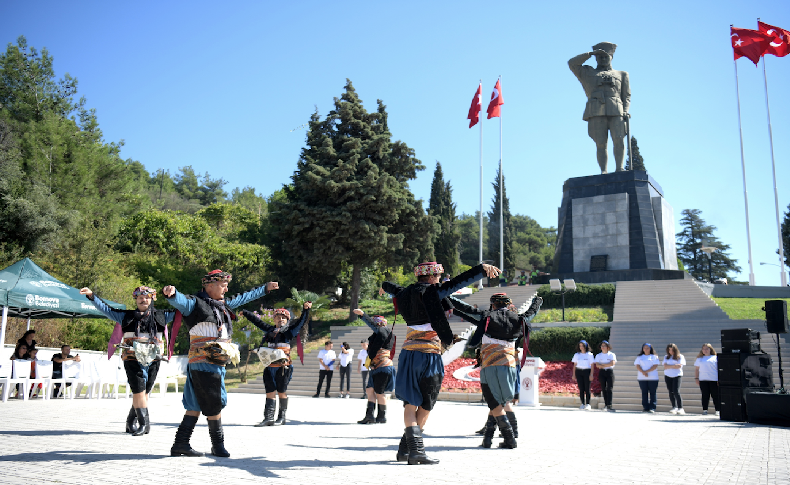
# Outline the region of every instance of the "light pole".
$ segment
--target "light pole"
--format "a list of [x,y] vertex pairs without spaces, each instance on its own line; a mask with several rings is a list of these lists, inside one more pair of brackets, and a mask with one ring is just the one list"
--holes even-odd
[[[763,265],[770,265],[780,267],[780,271],[781,269],[783,276],[784,274],[784,268],[778,264],[761,262],[758,264]],[[789,272],[790,274],[790,271],[788,271]]]
[[709,261],[709,283],[713,284],[712,275],[712,253],[716,251],[717,248],[715,247],[708,246],[708,242],[707,239],[703,238],[701,244],[700,250],[706,253],[708,257]]

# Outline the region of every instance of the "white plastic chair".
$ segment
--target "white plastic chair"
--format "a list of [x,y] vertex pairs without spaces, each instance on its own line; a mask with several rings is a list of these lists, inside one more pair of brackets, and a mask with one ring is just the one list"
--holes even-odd
[[23,384],[23,400],[28,401],[28,392],[29,388],[28,383],[31,370],[31,361],[27,360],[15,360],[10,362],[12,363],[12,373],[11,378],[5,379],[2,398],[3,402],[7,401],[10,391],[14,384]]
[[[68,390],[70,399],[74,399],[75,395],[80,397],[83,387],[87,387],[86,398],[92,399],[96,381],[95,381],[93,376],[94,372],[94,366],[92,362],[80,362],[75,364],[79,370],[76,377],[66,379],[66,383],[71,383],[72,385]],[[64,377],[66,374],[66,366],[64,362]]]
[[80,363],[73,361],[66,361],[62,363],[62,376],[59,378],[52,378],[50,381],[51,388],[54,389],[55,383],[60,385],[58,393],[55,397],[56,399],[63,396],[65,400],[65,396],[73,390],[65,385],[71,382],[79,375]]
[[158,383],[161,396],[165,396],[166,392],[167,392],[169,383],[173,383],[175,388],[175,392],[178,393],[178,384],[177,375],[178,371],[177,366],[170,364],[169,362],[161,361],[160,366],[154,385],[151,390],[153,394],[153,389]]
[[[3,388],[2,395],[5,396],[5,390],[9,388],[10,385],[9,382],[12,376],[12,361],[7,359],[0,361],[0,385]],[[5,402],[5,399],[2,400]]]
[[104,397],[118,399],[119,386],[117,372],[117,365],[109,360],[101,359],[95,363],[95,367],[96,371],[95,378],[99,398]]
[[43,391],[45,400],[49,399],[49,397],[51,390],[51,383],[53,371],[53,362],[49,361],[36,361],[36,377],[28,380],[33,390],[37,384],[42,384]]

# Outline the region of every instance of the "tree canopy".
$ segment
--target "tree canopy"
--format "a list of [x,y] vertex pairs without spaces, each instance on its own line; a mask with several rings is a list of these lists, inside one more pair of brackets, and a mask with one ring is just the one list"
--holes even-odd
[[[687,271],[694,277],[700,279],[708,279],[709,262],[711,266],[711,274],[713,278],[726,278],[728,272],[740,273],[741,269],[737,264],[737,260],[730,257],[727,253],[731,246],[721,242],[714,234],[716,227],[708,224],[701,217],[702,210],[694,209],[683,209],[680,224],[684,230],[676,234],[678,258],[682,261]],[[699,249],[703,246],[703,242],[709,247],[717,248],[710,260],[706,254]]]
[[452,200],[452,188],[449,180],[445,182],[442,170],[441,164],[437,161],[431,188],[431,193],[428,212],[438,224],[439,228],[434,239],[434,249],[436,260],[442,264],[446,273],[454,276],[459,273],[458,239],[459,235],[456,207]]

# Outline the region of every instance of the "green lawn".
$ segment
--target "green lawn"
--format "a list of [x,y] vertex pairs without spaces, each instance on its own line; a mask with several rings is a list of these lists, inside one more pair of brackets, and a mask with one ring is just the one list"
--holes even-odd
[[[613,305],[608,305],[604,306],[586,307],[565,308],[565,321],[570,322],[607,322],[612,321],[613,315]],[[553,308],[543,309],[543,307],[533,321],[533,323],[543,323],[558,322],[562,321],[562,309]]]
[[[712,298],[719,306],[730,318],[738,320],[745,319],[765,320],[765,312],[761,309],[764,305],[765,299],[749,298]],[[790,299],[783,299],[789,302]]]

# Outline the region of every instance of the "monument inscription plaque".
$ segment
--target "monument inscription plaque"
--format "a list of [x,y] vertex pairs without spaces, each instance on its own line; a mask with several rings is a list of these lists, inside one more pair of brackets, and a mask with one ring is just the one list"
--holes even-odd
[[591,256],[590,263],[590,267],[589,271],[592,272],[607,271],[607,263],[608,255],[595,255]]

